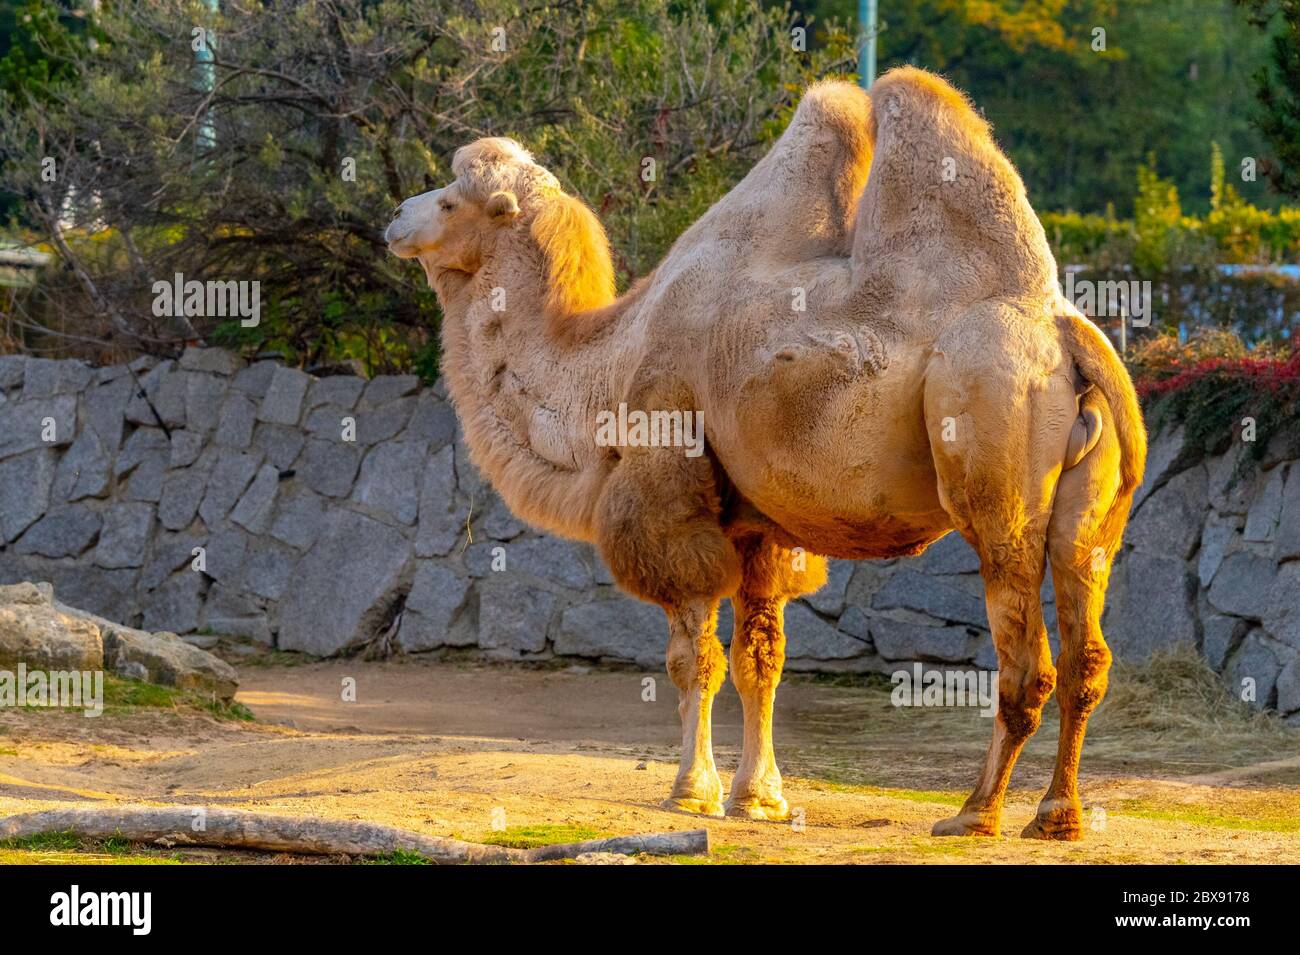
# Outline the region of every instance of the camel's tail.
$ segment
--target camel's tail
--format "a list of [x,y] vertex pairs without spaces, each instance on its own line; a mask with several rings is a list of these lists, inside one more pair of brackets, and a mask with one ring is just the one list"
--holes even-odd
[[1065,346],[1085,379],[1100,390],[1108,405],[1117,430],[1121,451],[1121,478],[1120,499],[1124,500],[1135,491],[1143,478],[1147,448],[1147,436],[1140,404],[1128,373],[1107,337],[1095,324],[1071,310],[1057,316],[1057,324]]

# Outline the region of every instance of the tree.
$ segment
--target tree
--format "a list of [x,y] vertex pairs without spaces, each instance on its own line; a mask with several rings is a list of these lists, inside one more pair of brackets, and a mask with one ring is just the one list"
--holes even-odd
[[1266,32],[1272,29],[1275,16],[1279,22],[1271,38],[1271,70],[1261,67],[1256,74],[1256,91],[1259,107],[1254,116],[1254,123],[1273,149],[1274,155],[1263,170],[1273,188],[1281,194],[1292,197],[1300,196],[1300,2],[1296,0],[1235,0],[1246,9],[1249,21]]
[[[610,229],[625,280],[648,269],[682,228],[735,182],[779,131],[806,82],[853,61],[843,30],[812,54],[791,43],[789,12],[738,0],[568,0],[524,6],[499,0],[432,4],[421,0],[268,0],[260,5],[230,0],[216,17],[183,0],[155,0],[147,4],[109,4],[96,22],[98,48],[75,51],[77,82],[61,86],[50,102],[7,96],[0,106],[0,148],[10,157],[0,175],[0,186],[20,195],[58,258],[58,273],[24,309],[26,328],[123,349],[170,352],[193,336],[253,350],[275,348],[309,364],[356,357],[374,369],[413,366],[431,374],[436,361],[436,303],[410,268],[388,257],[380,233],[397,201],[448,181],[453,149],[482,135],[514,135],[600,212]],[[153,284],[179,273],[188,280],[259,281],[264,302],[258,327],[191,316],[192,330],[152,313]],[[198,81],[194,60],[198,43],[212,53],[212,88]],[[41,176],[52,158],[57,179]]]

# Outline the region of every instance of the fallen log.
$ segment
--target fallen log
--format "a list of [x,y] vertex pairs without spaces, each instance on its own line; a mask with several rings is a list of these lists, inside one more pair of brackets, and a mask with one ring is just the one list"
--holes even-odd
[[247,849],[317,855],[380,856],[399,851],[415,852],[438,864],[523,864],[573,858],[586,853],[692,855],[709,853],[709,835],[705,829],[618,837],[521,849],[429,836],[407,830],[367,822],[285,816],[222,808],[125,806],[110,808],[68,808],[16,814],[0,819],[0,839],[16,839],[51,833],[68,833],[87,839],[119,838],[145,844]]

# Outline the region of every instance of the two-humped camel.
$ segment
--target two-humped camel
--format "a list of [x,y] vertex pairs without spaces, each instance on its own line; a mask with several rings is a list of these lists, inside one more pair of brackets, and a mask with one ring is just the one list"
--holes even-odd
[[[711,706],[728,667],[715,627],[720,599],[735,602],[731,673],[744,707],[743,751],[726,804],[729,814],[779,820],[789,813],[772,747],[772,704],[784,661],[783,606],[824,585],[826,556],[871,559],[917,554],[955,527],[979,554],[991,631],[1000,663],[999,702],[991,748],[976,788],[958,815],[935,825],[934,834],[999,834],[1002,801],[1014,763],[1055,686],[1062,718],[1055,774],[1027,836],[1074,840],[1082,831],[1076,773],[1088,717],[1105,693],[1110,658],[1099,624],[1109,571],[1144,464],[1146,434],[1131,382],[1107,339],[1061,296],[1051,252],[1017,174],[965,97],[933,74],[907,67],[887,73],[867,94],[843,82],[810,87],[786,132],[745,178],[680,237],[655,271],[617,298],[606,234],[593,213],[511,139],[481,139],[456,152],[451,185],[403,201],[386,232],[392,252],[421,262],[443,308],[443,370],[473,458],[515,513],[540,528],[595,544],[620,587],[664,608],[669,626],[667,669],[679,690],[684,752],[668,806],[709,815],[721,812],[723,791],[711,748]],[[702,411],[708,451],[693,458],[677,446],[608,446],[596,439],[598,416],[623,404],[638,411]],[[1062,651],[1053,666],[1039,596],[1046,560],[1052,563]]]

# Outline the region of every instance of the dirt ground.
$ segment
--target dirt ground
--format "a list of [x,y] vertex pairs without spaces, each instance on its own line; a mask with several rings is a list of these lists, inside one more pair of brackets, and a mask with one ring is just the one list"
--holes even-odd
[[[895,708],[885,683],[789,676],[778,694],[776,746],[789,800],[804,825],[696,817],[660,808],[676,771],[678,728],[674,690],[665,674],[655,674],[657,702],[642,701],[644,672],[576,668],[544,670],[482,663],[344,662],[244,667],[239,700],[254,712],[257,722],[220,721],[198,710],[114,707],[95,720],[69,712],[11,711],[0,714],[0,814],[54,807],[68,802],[205,804],[383,822],[427,833],[477,840],[492,837],[494,821],[543,841],[708,827],[716,862],[834,863],[1145,862],[1300,862],[1300,731],[1245,715],[1161,710],[1161,693],[1188,697],[1205,688],[1117,683],[1089,735],[1081,784],[1092,829],[1083,843],[1045,843],[1018,838],[1051,774],[1056,734],[1054,706],[1018,766],[999,839],[936,839],[930,825],[954,811],[977,776],[992,724],[975,709]],[[738,697],[728,683],[715,707],[715,750],[725,787],[738,761],[741,723]],[[341,686],[347,677],[356,680],[356,702],[342,702]]]

